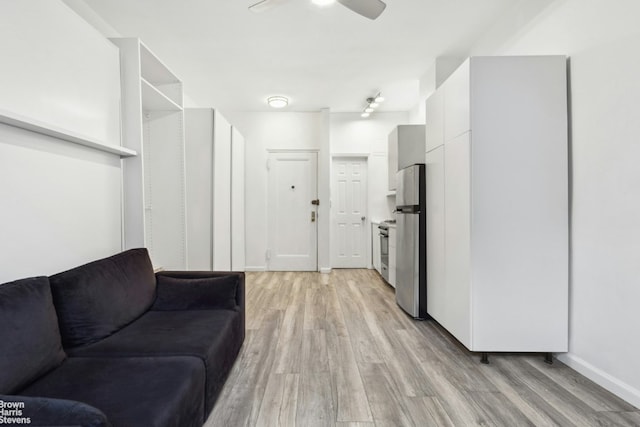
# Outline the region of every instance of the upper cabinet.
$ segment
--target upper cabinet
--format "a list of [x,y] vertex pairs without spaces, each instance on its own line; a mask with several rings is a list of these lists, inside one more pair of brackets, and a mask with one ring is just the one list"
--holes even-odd
[[471,125],[470,106],[470,61],[467,60],[457,69],[452,74],[441,86],[441,92],[444,92],[444,140],[449,141],[470,130]]
[[428,152],[435,148],[444,144],[444,90],[439,90],[427,99],[425,111],[428,120],[426,124],[426,152]]
[[[562,56],[531,56],[527,57],[471,57],[428,100],[426,122],[429,126],[427,151],[428,313],[473,352],[562,352],[568,349],[568,138],[566,58]],[[444,129],[442,144],[438,129],[441,123]]]
[[388,160],[389,164],[388,173],[388,187],[390,191],[396,190],[396,175],[397,171],[411,165],[418,163],[424,163],[425,145],[425,125],[399,125],[389,134],[388,141]]
[[396,177],[398,157],[398,131],[396,127],[390,134],[388,138],[388,191],[396,191]]
[[184,137],[184,120],[182,108],[182,83],[138,38],[118,38],[111,41],[120,48],[122,91],[122,115],[123,145],[140,153],[138,157],[123,160],[124,236],[125,248],[145,247],[149,249],[154,266],[169,269],[187,269],[185,156]]

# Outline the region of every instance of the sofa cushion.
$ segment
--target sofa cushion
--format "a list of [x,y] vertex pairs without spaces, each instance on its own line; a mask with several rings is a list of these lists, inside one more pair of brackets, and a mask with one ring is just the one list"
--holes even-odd
[[237,275],[193,279],[179,278],[162,275],[157,275],[157,297],[151,309],[156,310],[196,310],[220,308],[225,309],[232,309],[237,306],[236,295],[238,279]]
[[146,249],[134,249],[54,275],[50,277],[53,299],[58,315],[63,346],[72,347],[97,341],[108,336],[142,315],[151,305],[155,298],[155,275]]
[[103,412],[113,427],[130,427],[134,426],[157,427],[181,427],[202,426],[204,419],[203,399],[205,374],[202,360],[192,357],[171,357],[153,358],[141,357],[137,358],[68,358],[60,367],[21,391],[21,395],[73,400],[88,404]]
[[150,311],[136,321],[109,337],[97,343],[69,350],[69,355],[76,356],[113,357],[118,355],[123,356],[151,356],[184,355],[197,356],[204,361],[207,371],[205,408],[208,413],[212,408],[241,347],[244,337],[241,312],[226,310],[200,310],[198,311]]
[[56,314],[47,277],[37,277],[7,283],[0,286],[0,394],[10,394],[51,370],[59,365],[66,357],[62,347]]

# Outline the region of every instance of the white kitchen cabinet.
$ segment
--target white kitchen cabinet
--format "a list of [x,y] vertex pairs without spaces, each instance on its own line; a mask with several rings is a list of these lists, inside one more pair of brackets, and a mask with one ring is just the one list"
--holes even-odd
[[381,245],[378,226],[380,224],[377,222],[371,222],[372,249],[372,264],[375,270],[381,274]]
[[424,162],[425,146],[425,125],[399,125],[388,135],[389,187],[391,191],[396,189],[396,175],[397,171],[411,165]]
[[389,231],[388,229],[389,237],[388,243],[389,245],[389,283],[392,287],[396,288],[396,269],[397,261],[396,263],[397,255],[397,231],[395,225],[389,225]]
[[397,132],[393,132],[389,135],[388,144],[388,191],[396,191],[396,183],[397,161],[398,151]]
[[[559,56],[533,56],[529,57],[473,57],[466,61],[435,93],[444,100],[431,102],[435,113],[427,114],[427,123],[443,119],[444,144],[427,152],[428,312],[470,350],[482,352],[562,352],[568,349],[568,174],[566,58]],[[437,105],[443,105],[443,111],[437,111]]]
[[425,127],[426,139],[426,152],[429,152],[439,146],[444,144],[444,90],[438,90],[426,100],[425,113],[428,120]]
[[245,236],[244,231],[244,139],[240,133],[232,127],[220,113],[210,108],[190,108],[185,110],[186,130],[187,188],[189,263],[191,269],[227,271],[229,270],[244,271]]
[[123,159],[124,248],[148,247],[154,266],[169,269],[187,269],[186,204],[184,134],[184,122],[182,104],[182,83],[138,38],[116,38],[111,41],[120,48],[122,92],[122,131],[123,145],[138,152],[139,156]]

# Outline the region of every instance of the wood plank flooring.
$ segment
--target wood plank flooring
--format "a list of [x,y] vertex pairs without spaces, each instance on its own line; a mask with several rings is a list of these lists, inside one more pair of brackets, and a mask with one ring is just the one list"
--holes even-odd
[[397,307],[392,289],[373,270],[334,270],[331,274],[279,272],[246,273],[247,335],[242,351],[215,407],[205,427],[266,426],[325,426],[348,427],[401,426],[640,426],[640,411],[557,361],[551,366],[544,363],[541,355],[491,355],[489,365],[480,364],[478,355],[469,352],[434,321],[413,321]]

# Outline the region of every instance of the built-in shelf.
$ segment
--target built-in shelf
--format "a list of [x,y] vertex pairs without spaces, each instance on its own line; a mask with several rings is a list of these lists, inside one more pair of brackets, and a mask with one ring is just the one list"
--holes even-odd
[[182,108],[157,88],[145,79],[141,77],[142,106],[144,111],[181,111]]
[[144,44],[140,41],[140,65],[141,77],[171,100],[178,105],[183,105],[183,100],[182,84],[179,78]]
[[107,144],[89,137],[87,137],[65,129],[29,118],[20,116],[6,111],[0,111],[0,122],[5,124],[52,137],[70,142],[108,153],[119,155],[121,157],[130,157],[138,155],[136,151],[116,145]]

